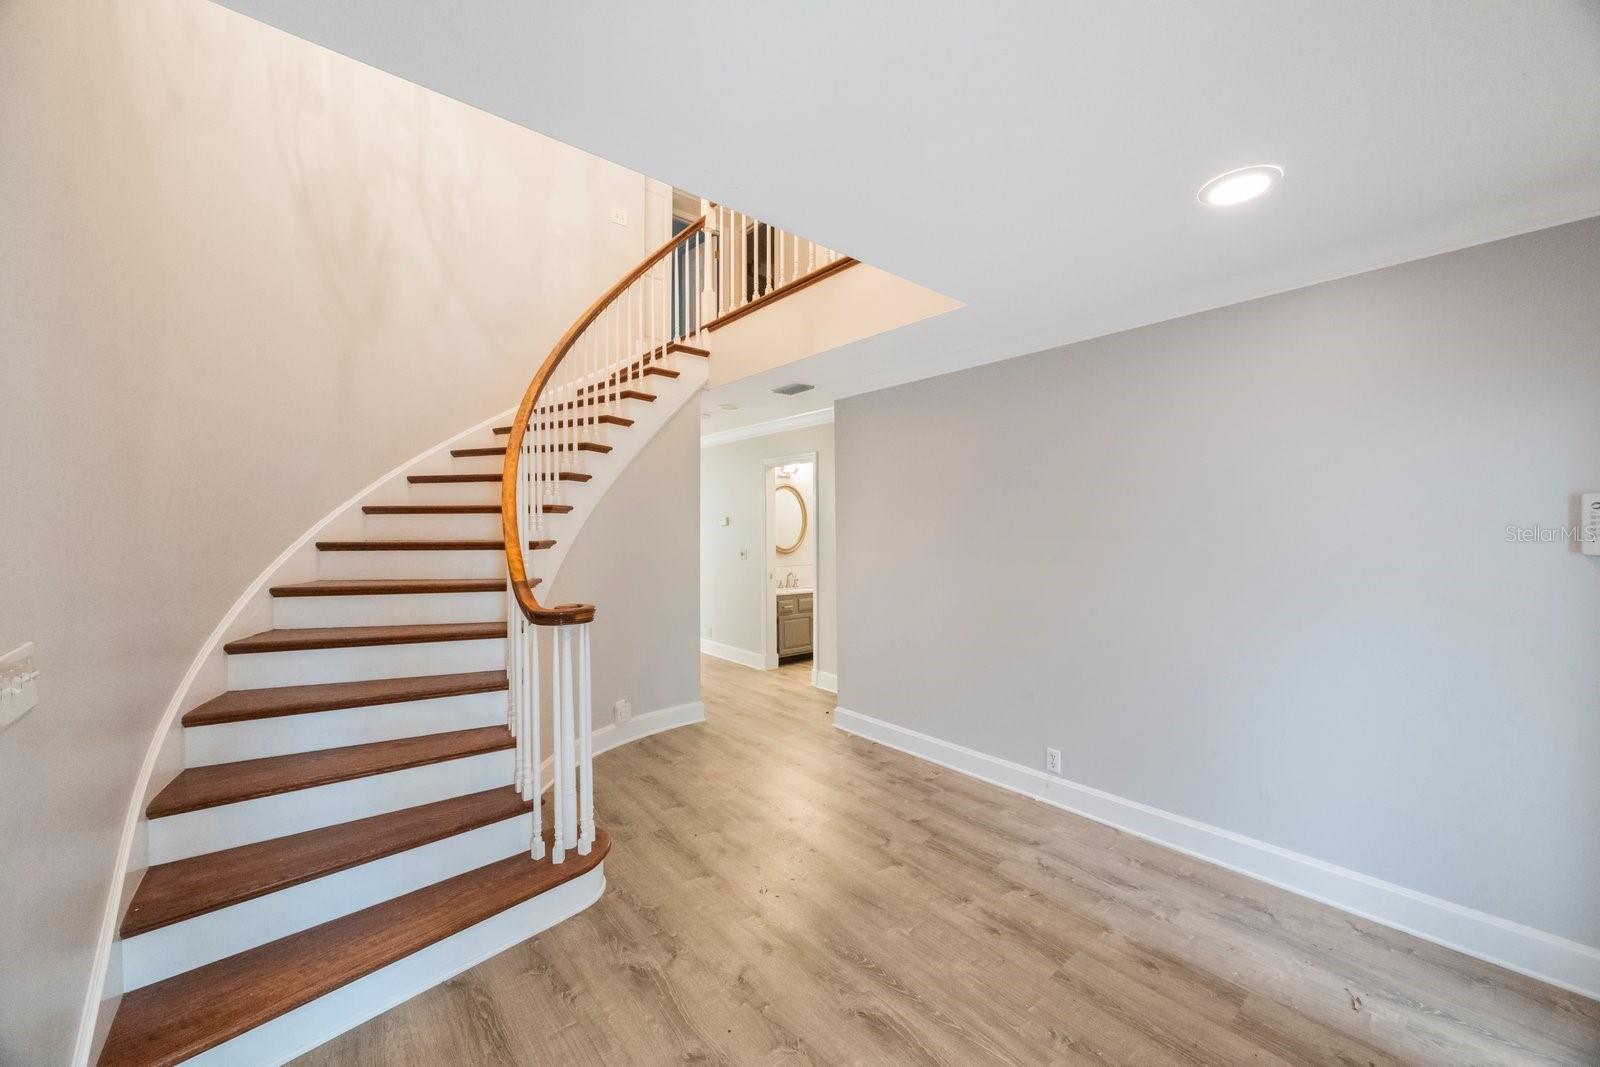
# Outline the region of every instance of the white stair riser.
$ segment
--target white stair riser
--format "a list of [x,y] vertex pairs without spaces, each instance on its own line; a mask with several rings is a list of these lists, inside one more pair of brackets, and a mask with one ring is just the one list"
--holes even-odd
[[318,577],[325,579],[412,578],[504,578],[506,571],[504,550],[496,549],[411,551],[403,550],[363,551],[322,551],[318,553]]
[[228,687],[233,690],[505,669],[505,638],[487,639],[228,655]]
[[[504,456],[476,456],[472,457],[452,457],[450,472],[459,474],[474,473],[499,473],[503,471]],[[503,447],[503,441],[499,444]]]
[[510,784],[514,760],[513,751],[504,750],[371,776],[149,820],[149,863],[162,863],[278,837]]
[[500,487],[498,483],[474,483],[408,483],[409,503],[420,505],[453,504],[481,504],[498,505],[500,501]]
[[294,628],[496,621],[505,619],[505,592],[391,594],[327,597],[277,597],[273,599],[273,624],[275,628]]
[[[498,505],[500,501],[500,488],[498,483],[421,483],[409,485],[410,503],[421,505],[452,504],[489,504]],[[590,487],[589,483],[572,481],[556,482],[559,503],[582,504]]]
[[130,938],[122,941],[122,968],[125,992],[328,921],[521,852],[529,847],[532,829],[531,814],[484,826]]
[[364,530],[368,538],[388,540],[429,539],[498,539],[502,533],[500,516],[498,512],[490,514],[374,514],[364,516]]
[[196,1067],[236,1067],[240,1064],[281,1064],[303,1053],[580,912],[598,900],[605,887],[604,863],[591,871],[348,984],[185,1062]]
[[452,731],[505,724],[507,717],[508,694],[504,690],[480,693],[188,728],[184,732],[186,766],[196,767]]
[[[366,537],[378,540],[438,540],[471,539],[499,540],[503,534],[500,518],[498,513],[491,515],[375,515],[365,517]],[[571,515],[549,514],[543,517],[551,536],[559,537],[562,526],[571,522]],[[573,499],[565,503],[577,503]]]

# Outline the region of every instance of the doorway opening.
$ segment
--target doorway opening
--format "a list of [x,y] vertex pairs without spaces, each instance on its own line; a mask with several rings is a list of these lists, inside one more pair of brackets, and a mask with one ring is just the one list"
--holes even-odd
[[817,649],[819,525],[817,507],[817,455],[813,452],[765,460],[763,467],[765,505],[762,543],[767,580],[763,590],[764,667],[770,670],[782,664],[814,662]]

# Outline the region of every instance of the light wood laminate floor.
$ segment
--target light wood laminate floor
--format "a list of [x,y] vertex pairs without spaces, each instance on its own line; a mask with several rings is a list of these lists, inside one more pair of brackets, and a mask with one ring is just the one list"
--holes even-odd
[[588,911],[319,1048],[301,1063],[347,1065],[767,1063],[1464,1064],[1600,1063],[1600,1005],[835,731],[831,696],[808,687],[809,664],[764,673],[708,659],[703,666],[707,723],[652,737],[598,758],[600,818],[614,837],[604,898]]

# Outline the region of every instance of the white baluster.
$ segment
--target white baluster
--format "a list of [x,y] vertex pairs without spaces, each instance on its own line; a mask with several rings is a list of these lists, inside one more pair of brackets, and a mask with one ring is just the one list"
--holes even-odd
[[564,716],[562,695],[563,681],[563,667],[561,651],[561,627],[552,630],[551,682],[553,735],[552,740],[552,790],[553,828],[551,858],[553,863],[559,864],[564,861],[566,851],[562,831],[566,815],[566,781],[568,773],[564,754],[563,727]]
[[542,832],[542,768],[540,748],[541,710],[541,696],[539,666],[539,628],[527,624],[524,628],[526,648],[526,675],[524,707],[525,732],[527,740],[524,750],[526,769],[523,779],[523,799],[532,803],[532,828],[531,855],[533,859],[542,859],[546,853]]
[[578,849],[579,855],[588,855],[595,839],[592,733],[592,685],[590,651],[590,623],[578,627],[578,651],[577,680],[578,684],[577,727],[580,750],[579,757],[581,762],[580,831]]
[[564,625],[557,628],[562,675],[559,705],[562,721],[560,736],[563,798],[560,831],[564,847],[571,848],[576,846],[578,824],[575,737],[575,696],[573,650],[573,626]]
[[[511,647],[514,622],[518,611],[509,575],[506,582],[505,599],[507,626],[507,665],[508,677],[513,668],[514,659]],[[507,726],[515,735],[517,731],[516,708],[516,690],[508,687]]]

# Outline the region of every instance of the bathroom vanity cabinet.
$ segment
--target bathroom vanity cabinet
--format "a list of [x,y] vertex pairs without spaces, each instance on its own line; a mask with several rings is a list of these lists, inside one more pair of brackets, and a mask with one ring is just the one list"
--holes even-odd
[[800,592],[780,590],[777,595],[777,653],[779,658],[812,653],[813,608],[813,594],[809,591]]

